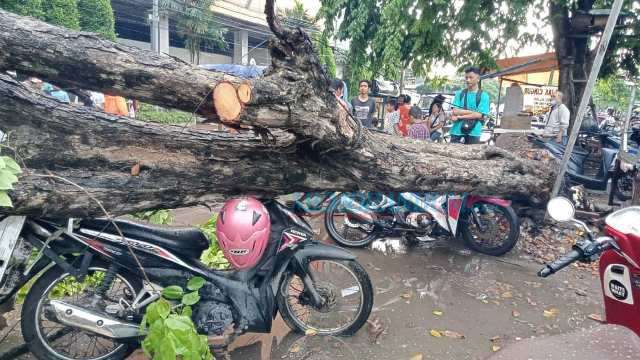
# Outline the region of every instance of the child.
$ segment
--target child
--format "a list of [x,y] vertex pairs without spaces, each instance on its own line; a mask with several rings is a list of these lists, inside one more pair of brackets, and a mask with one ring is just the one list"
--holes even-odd
[[411,125],[408,132],[408,136],[413,139],[428,140],[430,139],[429,128],[427,123],[423,120],[422,113],[421,109],[417,106],[413,106],[410,110],[409,114],[411,121]]

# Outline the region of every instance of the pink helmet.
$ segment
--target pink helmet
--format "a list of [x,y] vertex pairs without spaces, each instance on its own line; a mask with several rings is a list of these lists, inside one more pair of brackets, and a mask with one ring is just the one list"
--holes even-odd
[[254,198],[248,197],[230,199],[225,203],[217,218],[216,231],[219,244],[224,254],[229,261],[235,268],[240,270],[252,268],[259,262],[267,246],[270,236],[271,224],[269,214],[267,210],[261,202]]

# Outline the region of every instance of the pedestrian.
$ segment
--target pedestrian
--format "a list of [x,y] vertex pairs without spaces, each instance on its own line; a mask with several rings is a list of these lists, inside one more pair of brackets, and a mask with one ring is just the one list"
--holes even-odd
[[543,137],[556,142],[556,143],[566,145],[568,137],[567,136],[567,130],[569,126],[570,112],[568,108],[563,103],[563,92],[558,91],[555,96],[551,101],[551,107],[545,118],[545,125],[543,133]]
[[370,89],[369,81],[365,80],[361,80],[359,83],[359,92],[358,96],[353,98],[351,102],[353,109],[354,117],[358,119],[362,123],[363,127],[369,128],[373,128],[374,124],[377,120],[374,121],[376,106],[375,99],[369,97],[369,87]]
[[104,97],[104,112],[117,115],[124,116],[129,116],[129,110],[127,106],[126,100],[122,97],[118,96],[114,96],[105,94]]
[[395,99],[389,99],[385,106],[385,121],[384,126],[390,134],[401,136],[401,133],[399,127],[399,123],[400,119],[398,110],[397,109],[398,107]]
[[430,136],[429,129],[427,122],[423,119],[422,114],[422,110],[417,106],[413,106],[410,110],[411,125],[408,131],[408,136],[413,139],[426,140],[430,140]]
[[69,104],[70,103],[70,99],[68,93],[62,90],[58,87],[49,83],[43,83],[41,89],[41,91],[45,94],[54,98],[60,102]]
[[446,115],[442,108],[442,102],[445,98],[440,95],[434,99],[430,106],[429,113],[427,117],[427,124],[429,128],[430,136],[431,141],[438,141],[443,135],[443,128],[446,122]]
[[468,67],[465,71],[465,75],[466,89],[456,91],[453,103],[454,107],[452,113],[451,120],[453,123],[450,133],[452,143],[460,143],[463,139],[465,144],[479,144],[482,132],[484,116],[489,113],[490,101],[488,93],[480,90],[480,69],[476,67]]
[[410,101],[410,96],[402,94],[404,95],[400,95],[399,100],[398,111],[400,120],[398,128],[401,136],[407,136],[408,130],[411,124],[410,114],[409,113],[411,108]]

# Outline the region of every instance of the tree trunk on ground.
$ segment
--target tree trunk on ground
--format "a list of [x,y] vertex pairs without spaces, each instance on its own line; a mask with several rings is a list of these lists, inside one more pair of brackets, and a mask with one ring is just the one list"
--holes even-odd
[[[15,204],[14,209],[0,208],[0,212],[81,217],[103,215],[92,198],[99,199],[113,215],[159,207],[169,208],[220,200],[223,195],[254,194],[270,196],[298,191],[329,190],[427,191],[528,196],[543,200],[553,181],[553,171],[544,164],[522,159],[496,147],[430,144],[362,130],[360,137],[354,127],[340,121],[335,100],[327,88],[327,80],[312,50],[311,42],[302,31],[282,29],[273,16],[273,1],[267,1],[267,18],[278,39],[271,42],[272,67],[265,76],[250,83],[252,90],[250,101],[242,110],[238,132],[218,131],[200,126],[168,126],[109,115],[89,108],[66,105],[30,91],[6,75],[0,75],[0,129],[10,135],[8,144],[26,170],[11,195]],[[193,111],[216,84],[224,80],[237,86],[244,81],[235,77],[199,69],[174,58],[116,44],[85,33],[72,32],[0,11],[0,70],[15,69],[62,86],[71,86],[126,96],[162,106]],[[213,120],[219,119],[210,96],[197,111]],[[53,175],[60,176],[83,187],[87,193]]]

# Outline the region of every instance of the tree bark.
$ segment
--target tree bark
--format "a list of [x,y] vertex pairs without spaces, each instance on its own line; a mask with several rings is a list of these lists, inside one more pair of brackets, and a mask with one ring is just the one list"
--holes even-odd
[[[240,123],[252,129],[240,128],[237,133],[215,131],[197,126],[184,127],[155,124],[106,114],[89,108],[67,105],[31,91],[6,75],[0,75],[0,129],[10,135],[7,145],[26,169],[11,195],[15,208],[0,208],[0,212],[36,215],[85,217],[103,215],[94,199],[100,200],[114,216],[150,208],[169,208],[219,200],[226,195],[249,194],[271,196],[299,191],[330,190],[425,191],[527,196],[543,200],[552,186],[554,171],[546,164],[518,158],[509,152],[494,147],[433,144],[357,129],[340,121],[335,99],[327,90],[327,79],[314,54],[311,42],[303,31],[282,29],[273,16],[273,1],[267,1],[267,18],[278,40],[271,42],[272,66],[265,76],[251,83],[252,94],[240,117]],[[72,32],[0,11],[0,70],[15,69],[57,84],[113,93],[168,107],[193,111],[216,83],[228,81],[239,86],[242,79],[197,68],[168,56],[122,46],[86,33]],[[198,110],[202,115],[217,119],[210,96]],[[135,177],[130,170],[138,164],[141,172]],[[62,178],[81,186],[83,191]]]

